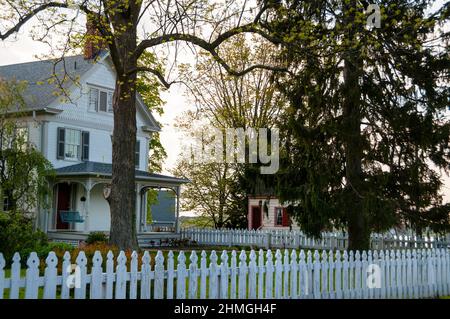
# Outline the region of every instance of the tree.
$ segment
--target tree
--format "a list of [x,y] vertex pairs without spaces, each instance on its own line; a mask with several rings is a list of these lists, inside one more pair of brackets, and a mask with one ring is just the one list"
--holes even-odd
[[[217,53],[218,47],[227,40],[239,33],[249,32],[270,38],[258,25],[259,19],[270,6],[264,1],[256,10],[256,16],[248,18],[250,9],[247,5],[242,6],[238,3],[211,5],[201,1],[176,0],[178,1],[128,0],[123,1],[111,0],[90,1],[86,0],[58,1],[31,0],[18,2],[0,1],[0,18],[1,24],[0,39],[5,40],[21,29],[31,18],[37,18],[42,25],[39,37],[52,45],[53,38],[47,34],[64,30],[62,34],[69,34],[67,41],[63,41],[62,47],[64,51],[80,42],[78,38],[71,36],[77,29],[78,15],[84,14],[94,29],[98,30],[98,35],[89,35],[88,39],[97,43],[106,42],[117,76],[113,101],[114,127],[112,139],[112,183],[109,201],[111,216],[110,242],[122,249],[137,247],[135,215],[135,172],[134,161],[136,133],[136,80],[138,72],[147,72],[157,77],[165,87],[169,87],[173,82],[166,79],[159,69],[138,64],[139,59],[145,51],[166,44],[189,43],[210,53],[230,74],[242,75],[256,68],[281,69],[273,66],[254,65],[244,70],[234,70]],[[138,30],[145,29],[141,37],[138,37]],[[213,30],[208,35],[203,30]]]
[[450,101],[449,79],[450,61],[448,53],[449,33],[440,27],[449,20],[449,3],[430,13],[431,1],[378,1],[381,8],[381,28],[367,28],[367,17],[363,3],[356,0],[343,1],[288,1],[279,7],[276,22],[269,25],[273,32],[283,39],[284,58],[292,63],[290,67],[295,76],[280,80],[278,87],[290,98],[290,104],[283,121],[284,150],[278,182],[279,196],[289,204],[289,212],[308,233],[318,236],[323,229],[329,227],[346,227],[349,234],[349,249],[369,249],[371,231],[382,231],[396,225],[405,224],[417,230],[427,226],[440,231],[448,229],[450,205],[442,202],[440,170],[448,172],[450,161],[450,125],[443,115]]
[[50,193],[48,184],[50,179],[55,175],[51,164],[32,144],[28,142],[28,133],[20,118],[22,106],[24,102],[21,95],[25,84],[13,82],[7,82],[0,79],[0,201],[0,210],[14,213],[21,212],[30,212],[36,209],[39,205],[45,205],[44,197]]
[[[196,112],[187,112],[183,117],[183,121],[179,121],[179,125],[189,132],[197,143],[201,143],[201,133],[209,128],[216,128],[222,130],[229,128],[255,129],[264,128],[270,129],[275,126],[287,100],[276,89],[274,79],[276,75],[272,71],[263,69],[256,69],[240,77],[229,75],[214,58],[205,53],[200,55],[194,69],[184,66],[181,78],[188,88],[188,98],[196,104]],[[185,174],[192,182],[192,187],[187,186],[183,196],[189,204],[184,207],[191,210],[197,208],[201,211],[201,215],[211,215],[215,227],[221,227],[226,224],[233,227],[246,227],[247,204],[247,195],[264,191],[259,187],[262,183],[257,181],[263,178],[259,173],[259,163],[197,163],[185,160],[187,154],[182,154],[176,172]],[[244,69],[252,65],[260,64],[265,65],[274,64],[274,57],[277,51],[274,45],[253,36],[238,35],[223,45],[218,52],[229,64],[234,69]],[[212,198],[226,192],[221,187],[229,187],[230,207],[225,214],[221,211],[223,203]],[[204,130],[198,130],[196,122],[204,126]],[[245,149],[247,155],[250,149],[246,140]]]
[[[181,204],[184,211],[194,211],[205,220],[209,221],[214,228],[232,227],[233,228],[242,228],[246,226],[246,219],[242,212],[246,210],[245,199],[245,193],[240,189],[236,172],[236,164],[215,162],[211,159],[209,160],[205,158],[202,162],[195,161],[189,149],[180,154],[178,163],[172,172],[174,176],[189,179],[190,183],[186,184],[183,190]],[[193,142],[194,146],[200,148],[214,141],[202,134],[209,126],[203,126],[187,115],[184,115],[179,126],[187,129],[188,135]]]

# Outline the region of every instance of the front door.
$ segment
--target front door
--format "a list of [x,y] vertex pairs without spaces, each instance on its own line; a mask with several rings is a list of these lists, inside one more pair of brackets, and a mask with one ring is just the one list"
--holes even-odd
[[251,209],[252,219],[252,223],[251,228],[255,230],[259,229],[261,226],[261,208],[258,206],[252,206]]
[[69,184],[65,183],[61,183],[57,185],[57,214],[56,229],[69,229],[69,223],[66,223],[61,220],[60,212],[70,210],[70,201],[71,187]]

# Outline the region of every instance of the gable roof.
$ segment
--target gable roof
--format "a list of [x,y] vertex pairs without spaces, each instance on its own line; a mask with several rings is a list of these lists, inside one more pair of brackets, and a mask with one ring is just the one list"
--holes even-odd
[[10,65],[0,66],[0,77],[10,80],[27,81],[26,89],[23,95],[28,109],[35,110],[43,109],[58,98],[53,94],[58,88],[57,84],[52,82],[55,78],[51,75],[55,74],[60,81],[66,74],[69,78],[62,87],[66,90],[75,83],[72,80],[80,77],[94,66],[93,60],[85,60],[83,55],[71,56],[62,59],[54,59],[24,63]]
[[[72,86],[97,63],[109,57],[109,51],[103,51],[94,59],[85,59],[83,55],[67,56],[63,58],[38,61],[0,66],[0,77],[9,80],[26,81],[27,85],[23,95],[26,105],[26,110],[36,111],[39,110],[47,110],[49,105],[59,98],[53,94],[60,89],[55,80],[55,75],[58,80],[61,81],[63,89],[68,89]],[[153,116],[148,108],[144,103],[139,93],[137,95],[137,102],[138,108],[151,125],[144,128],[151,131],[160,131],[161,129],[158,123]]]

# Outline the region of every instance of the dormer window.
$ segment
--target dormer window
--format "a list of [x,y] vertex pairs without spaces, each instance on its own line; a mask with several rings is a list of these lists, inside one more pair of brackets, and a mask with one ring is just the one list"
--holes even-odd
[[113,112],[112,103],[113,95],[113,91],[111,90],[100,88],[90,87],[89,96],[89,110],[97,112],[107,112],[111,113]]

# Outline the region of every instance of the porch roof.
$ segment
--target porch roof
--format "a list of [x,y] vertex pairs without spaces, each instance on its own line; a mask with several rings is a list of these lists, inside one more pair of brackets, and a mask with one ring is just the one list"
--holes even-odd
[[[97,162],[88,161],[56,169],[56,177],[63,177],[72,176],[70,177],[83,176],[108,177],[112,176],[112,164]],[[181,184],[190,182],[190,180],[182,178],[152,173],[140,170],[135,170],[135,175],[137,180],[146,181],[157,181],[168,182],[177,184]]]

